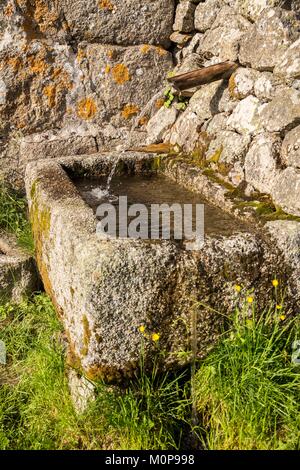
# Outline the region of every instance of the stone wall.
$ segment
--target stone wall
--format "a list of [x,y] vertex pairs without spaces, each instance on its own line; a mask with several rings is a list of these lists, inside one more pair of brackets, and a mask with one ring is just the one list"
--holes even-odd
[[[138,115],[139,111],[160,88],[166,75],[173,67],[172,55],[166,50],[171,44],[169,39],[174,18],[174,0],[0,0],[0,171],[15,185],[22,185],[24,167],[28,159],[43,157],[47,147],[46,156],[53,156],[65,154],[91,153],[106,145],[113,146],[126,139],[134,117]],[[147,115],[138,123],[137,130],[144,131]]]
[[160,109],[148,124],[148,143],[163,141],[179,146],[184,153],[193,153],[199,164],[249,196],[256,196],[257,192],[269,194],[274,204],[289,214],[300,217],[300,1],[258,0],[221,0],[191,1],[183,0],[178,3],[171,39],[175,45],[176,73],[182,73],[228,60],[236,62],[239,66],[229,80],[218,81],[196,89],[183,112],[177,109],[183,106],[175,99],[171,107]]

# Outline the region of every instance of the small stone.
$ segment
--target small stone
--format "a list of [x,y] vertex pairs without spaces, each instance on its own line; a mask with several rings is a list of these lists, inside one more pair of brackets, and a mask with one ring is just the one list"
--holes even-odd
[[168,137],[165,138],[165,141],[169,141],[172,145],[177,145],[185,151],[188,152],[192,152],[197,145],[199,139],[199,135],[201,128],[202,120],[200,120],[196,113],[195,113],[188,108],[180,115],[175,124],[171,129],[169,133]]
[[178,31],[187,33],[194,30],[194,14],[196,5],[190,1],[186,0],[179,3],[177,7],[176,12],[175,21],[173,27],[174,31]]
[[[239,55],[239,60],[242,65],[246,65],[261,71],[272,71],[275,66],[282,62],[285,53],[291,44],[297,37],[298,31],[297,31],[299,23],[292,12],[288,12],[279,8],[275,9],[271,8],[263,11],[257,22],[253,24],[241,39]],[[290,27],[293,23],[294,27]]]
[[274,180],[279,172],[277,165],[279,158],[281,145],[281,141],[279,137],[271,134],[260,134],[255,137],[245,158],[245,176],[246,182],[251,184],[254,188],[262,193],[271,194]]
[[285,165],[290,166],[297,168],[300,168],[300,126],[297,127],[288,132],[285,137],[283,141],[282,150],[282,160]]
[[233,99],[240,100],[245,98],[249,95],[254,94],[255,81],[259,73],[254,70],[244,68],[240,67],[230,78],[229,83],[229,90],[230,94]]
[[237,107],[236,107],[231,115],[228,119],[227,124],[229,129],[233,129],[242,134],[254,134],[258,132],[260,128],[260,124],[258,112],[261,106],[260,101],[255,96],[249,95],[238,103]]
[[192,39],[192,35],[187,34],[183,34],[177,31],[176,31],[170,35],[170,40],[180,46],[186,45],[185,44]]
[[300,216],[300,200],[299,196],[300,190],[300,170],[290,167],[289,167],[279,173],[273,184],[272,196],[274,203],[281,207],[284,211],[288,213],[296,216]]
[[212,55],[217,56],[223,61],[229,60],[233,62],[237,60],[240,41],[244,33],[251,26],[250,22],[240,15],[237,15],[234,10],[225,5],[220,12],[214,22],[211,29],[207,30],[200,45],[200,52],[203,54],[211,53]]
[[283,56],[281,61],[277,64],[274,70],[274,74],[280,76],[284,78],[300,78],[300,38],[292,44],[286,51]]
[[217,16],[221,9],[224,5],[222,0],[208,0],[203,3],[199,3],[196,9],[195,14],[195,29],[201,32],[204,32],[211,28]]
[[164,136],[168,130],[172,127],[176,120],[178,114],[178,110],[173,106],[169,108],[162,106],[159,110],[149,121],[147,125],[147,129],[148,135],[147,140],[147,144],[152,144],[162,142]]
[[259,117],[261,124],[261,126],[269,132],[279,132],[287,130],[293,127],[298,123],[300,123],[300,92],[293,89],[287,89],[277,94],[272,101],[264,105],[262,105],[259,111]]

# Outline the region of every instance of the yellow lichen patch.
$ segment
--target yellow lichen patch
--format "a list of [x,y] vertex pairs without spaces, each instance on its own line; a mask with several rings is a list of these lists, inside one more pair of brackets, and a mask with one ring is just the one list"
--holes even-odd
[[167,51],[163,48],[160,46],[156,46],[158,47],[155,47],[156,52],[161,56],[163,56],[167,55]]
[[150,45],[144,44],[146,45],[142,45],[141,48],[141,52],[144,54],[148,53],[150,49]]
[[133,104],[129,104],[125,105],[121,113],[123,118],[127,120],[128,119],[130,119],[140,111],[139,107]]
[[4,15],[8,17],[12,16],[13,12],[13,5],[10,3],[8,3],[8,4],[4,10]]
[[229,81],[228,88],[230,97],[235,100],[239,100],[243,98],[242,97],[239,93],[236,86],[235,79],[235,74],[232,74],[229,79]]
[[32,56],[27,60],[29,61],[30,71],[36,74],[44,74],[47,70],[48,67],[44,60],[37,56]]
[[121,85],[130,80],[131,79],[128,68],[123,64],[118,64],[112,69],[112,73],[114,81],[118,84]]
[[143,117],[139,119],[138,124],[141,127],[147,124],[148,123],[150,118],[148,117],[150,116],[143,116]]
[[19,69],[21,66],[22,62],[20,58],[18,57],[13,57],[8,60],[8,65],[15,71],[19,70]]
[[113,3],[109,0],[100,0],[99,5],[100,8],[105,9],[111,11],[112,11],[114,7]]
[[109,59],[113,59],[114,57],[115,52],[114,51],[110,49],[110,50],[107,51],[107,56]]
[[112,68],[108,65],[106,65],[105,70],[105,74],[106,74],[110,73],[111,69]]
[[86,315],[83,315],[82,321],[83,325],[83,347],[81,351],[82,356],[86,356],[88,352],[89,345],[91,336],[91,333],[88,319]]
[[34,0],[34,4],[30,7],[34,9],[33,18],[39,25],[41,31],[44,32],[58,19],[58,14],[54,11],[50,11],[45,1],[43,0]]
[[48,105],[50,108],[54,108],[56,104],[56,86],[54,85],[49,85],[44,88],[44,95],[47,96],[48,100]]
[[160,109],[164,104],[164,99],[162,98],[160,99],[158,99],[155,103],[155,105],[156,109]]
[[85,50],[81,49],[79,49],[77,55],[77,59],[78,63],[81,63],[86,57],[86,55]]
[[77,105],[77,115],[82,119],[87,120],[92,119],[95,115],[97,111],[97,107],[93,99],[91,98],[85,98],[81,100],[80,100]]

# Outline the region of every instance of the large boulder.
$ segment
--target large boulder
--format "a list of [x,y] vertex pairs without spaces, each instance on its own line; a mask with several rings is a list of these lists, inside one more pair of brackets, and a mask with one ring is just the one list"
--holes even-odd
[[296,168],[300,168],[300,126],[297,126],[289,132],[285,136],[282,147],[282,155],[281,153],[283,163],[288,166],[292,166]]
[[300,217],[300,201],[299,197],[300,185],[300,170],[292,167],[289,167],[279,173],[273,183],[272,195],[273,201],[285,211],[288,213]]
[[133,45],[147,43],[158,44],[166,46],[169,44],[169,37],[172,31],[174,8],[174,0],[168,0],[122,0],[61,0],[57,3],[50,0],[17,0],[18,7],[22,14],[24,19],[23,27],[29,29],[32,34],[63,40],[72,40],[77,43],[83,40],[107,44]]

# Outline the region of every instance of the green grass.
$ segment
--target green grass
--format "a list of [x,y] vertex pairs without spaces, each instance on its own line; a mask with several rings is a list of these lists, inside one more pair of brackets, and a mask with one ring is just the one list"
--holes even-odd
[[0,229],[2,229],[15,234],[18,242],[19,246],[31,253],[34,253],[34,244],[29,221],[27,215],[27,204],[26,199],[22,197],[5,187],[3,183],[0,182]]
[[167,374],[159,375],[155,367],[150,375],[145,374],[142,366],[141,373],[123,390],[97,383],[97,399],[82,416],[77,415],[73,408],[67,384],[63,347],[61,340],[62,331],[51,304],[46,295],[40,294],[17,305],[6,304],[0,308],[0,340],[4,341],[7,347],[9,362],[8,367],[0,369],[0,422],[0,449],[162,449],[177,448],[180,438],[181,419],[184,415],[188,402],[183,398],[179,384],[183,377],[171,378]]
[[[97,398],[82,415],[75,414],[69,392],[66,371],[63,332],[50,301],[45,294],[38,294],[16,305],[7,304],[0,306],[0,340],[5,342],[8,354],[8,363],[7,367],[0,366],[0,449],[107,449],[140,450],[179,449],[192,426],[190,390],[190,376],[188,372],[179,375],[159,374],[156,365],[149,371],[145,371],[142,352],[139,374],[124,388],[108,386],[103,383],[96,383]],[[200,425],[194,428],[194,433],[198,435],[202,446],[208,449],[300,449],[300,367],[291,364],[291,349],[293,341],[299,338],[299,322],[274,306],[257,318],[254,304],[248,305],[234,312],[232,324],[213,351],[198,364],[194,387],[195,401]]]
[[245,305],[242,310],[236,310],[232,327],[211,354],[203,361],[196,375],[196,397],[197,407],[202,423],[201,427],[203,444],[209,449],[300,449],[300,367],[291,363],[292,342],[299,337],[299,320],[286,317],[283,309],[279,310],[273,305],[257,319],[254,306]]

